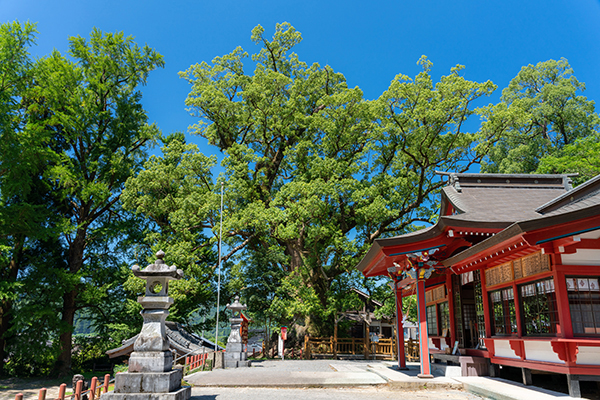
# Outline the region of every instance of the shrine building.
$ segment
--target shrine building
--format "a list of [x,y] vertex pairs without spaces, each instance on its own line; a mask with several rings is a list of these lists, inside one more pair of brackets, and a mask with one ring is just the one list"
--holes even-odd
[[569,175],[556,175],[441,173],[449,182],[441,191],[440,217],[435,225],[401,236],[377,239],[357,267],[366,277],[389,276],[395,281],[400,320],[402,297],[417,294],[420,334],[421,378],[431,377],[430,357],[442,359],[452,357],[463,365],[462,374],[496,374],[498,365],[522,368],[524,383],[531,383],[531,370],[567,374],[570,395],[579,396],[579,380],[600,380],[600,175],[573,189]]

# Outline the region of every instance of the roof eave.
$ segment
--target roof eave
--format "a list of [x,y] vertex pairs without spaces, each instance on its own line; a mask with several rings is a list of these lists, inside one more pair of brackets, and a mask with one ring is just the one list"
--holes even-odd
[[[457,264],[504,242],[512,239],[517,236],[530,232],[583,219],[592,216],[600,215],[600,205],[594,205],[594,206],[579,210],[551,216],[516,222],[497,234],[469,248],[458,254],[443,261],[443,265],[447,267]],[[538,243],[532,243],[533,246]]]

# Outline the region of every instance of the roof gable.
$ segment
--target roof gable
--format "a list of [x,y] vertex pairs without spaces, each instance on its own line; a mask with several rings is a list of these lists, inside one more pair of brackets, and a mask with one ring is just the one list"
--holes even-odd
[[554,215],[558,213],[573,211],[579,209],[588,207],[593,205],[600,204],[600,175],[597,176],[589,180],[577,187],[561,195],[542,205],[536,209],[536,212],[545,215]]
[[442,189],[442,216],[449,219],[467,221],[508,222],[508,223],[535,218],[541,216],[534,209],[566,193],[571,189],[571,181],[568,175],[536,175],[514,174],[460,174],[450,173],[449,178],[449,185]]

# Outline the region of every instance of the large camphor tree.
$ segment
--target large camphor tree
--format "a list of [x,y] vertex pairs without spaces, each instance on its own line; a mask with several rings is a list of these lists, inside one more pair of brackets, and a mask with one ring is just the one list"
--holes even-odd
[[248,60],[248,54],[240,48],[209,63],[203,62],[180,74],[192,85],[186,103],[199,122],[192,127],[193,132],[204,137],[223,154],[226,207],[223,230],[230,250],[223,259],[236,262],[231,271],[233,289],[243,292],[249,299],[270,296],[255,305],[289,319],[302,320],[311,335],[325,333],[333,324],[327,322],[338,309],[347,290],[359,277],[351,270],[375,238],[407,232],[415,222],[430,222],[434,216],[431,199],[442,183],[434,170],[466,171],[480,160],[490,142],[478,134],[463,131],[464,121],[474,113],[473,102],[496,89],[492,82],[478,83],[463,79],[459,65],[435,85],[430,74],[431,62],[423,57],[419,62],[424,70],[413,79],[399,74],[379,99],[367,101],[358,87],[349,88],[343,75],[328,66],[306,65],[291,49],[301,41],[301,35],[289,24],[278,24],[272,39],[265,38],[263,27],[257,26],[252,33],[252,40],[262,48]]

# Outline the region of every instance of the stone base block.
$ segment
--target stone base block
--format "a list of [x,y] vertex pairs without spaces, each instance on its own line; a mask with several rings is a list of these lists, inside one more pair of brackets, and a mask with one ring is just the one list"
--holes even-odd
[[226,350],[224,354],[224,359],[227,360],[246,360],[247,358],[247,353],[242,351],[237,352],[229,351]]
[[251,362],[248,360],[225,360],[225,368],[231,368],[250,367]]
[[166,372],[172,370],[173,356],[170,351],[162,351],[160,352],[133,352],[130,357],[128,371],[131,372]]
[[228,342],[226,346],[226,353],[234,352],[233,353],[239,352],[243,352],[244,347],[243,343],[239,342]]
[[190,399],[191,395],[191,387],[183,387],[176,391],[167,393],[120,393],[110,392],[102,394],[100,400],[186,400]]
[[181,382],[183,375],[181,368],[170,372],[152,373],[145,372],[143,373],[134,373],[128,372],[122,373],[118,373],[115,378],[115,388],[114,393],[166,393],[173,392],[181,388]]

